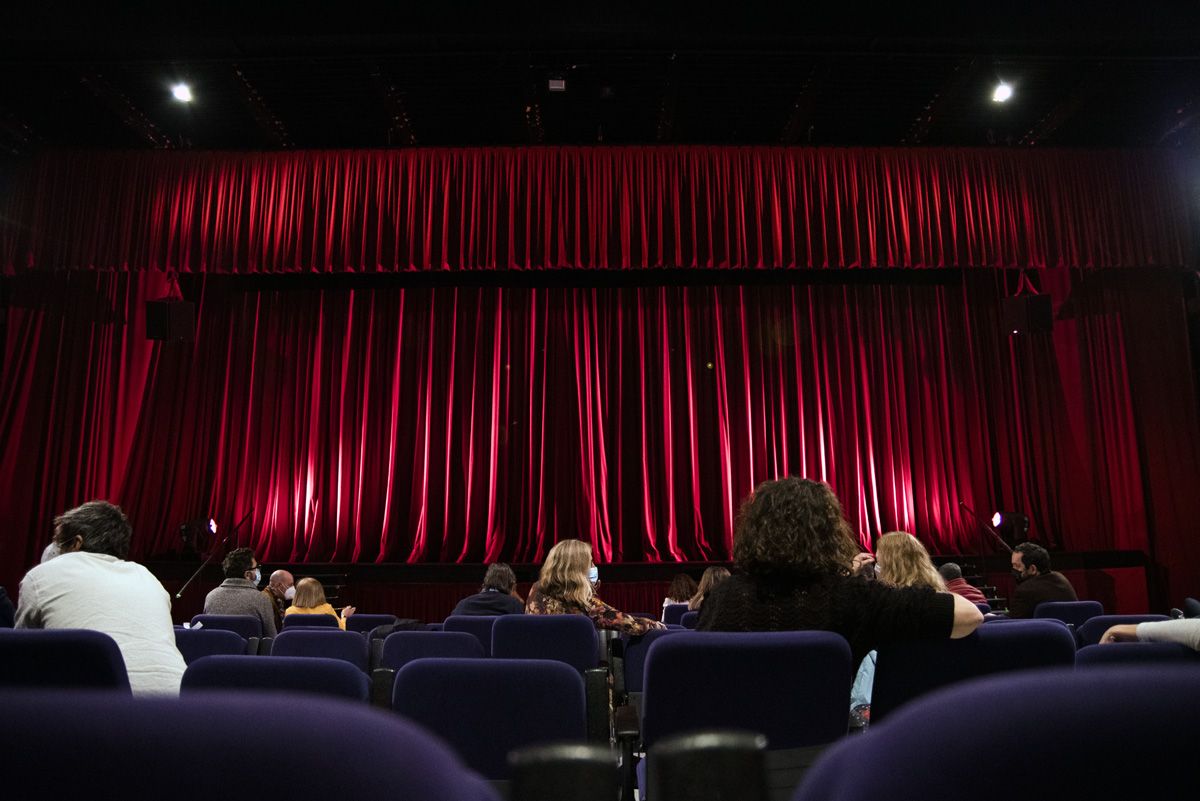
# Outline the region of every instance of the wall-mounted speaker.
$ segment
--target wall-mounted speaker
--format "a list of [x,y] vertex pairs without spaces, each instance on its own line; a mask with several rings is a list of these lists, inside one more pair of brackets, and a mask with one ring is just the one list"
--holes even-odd
[[168,341],[193,341],[195,333],[195,304],[187,301],[166,299],[146,302],[146,333],[148,339]]
[[1051,333],[1053,328],[1053,310],[1050,296],[1045,294],[1027,295],[1003,299],[1002,303],[1001,316],[1002,331],[1007,334],[1022,334]]

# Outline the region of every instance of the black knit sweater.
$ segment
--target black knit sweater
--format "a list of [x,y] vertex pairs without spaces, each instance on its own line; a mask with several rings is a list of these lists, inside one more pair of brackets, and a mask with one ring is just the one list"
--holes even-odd
[[948,638],[954,624],[954,596],[922,588],[895,588],[856,577],[831,576],[805,580],[793,577],[736,575],[713,588],[702,606],[698,629],[713,631],[755,631],[824,630],[842,634],[850,644],[855,667],[869,651],[893,642],[916,639]]

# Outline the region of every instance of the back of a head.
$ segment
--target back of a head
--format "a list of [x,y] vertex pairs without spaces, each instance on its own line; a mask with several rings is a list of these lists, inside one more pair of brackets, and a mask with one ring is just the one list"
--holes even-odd
[[307,577],[301,579],[295,584],[296,592],[293,602],[296,607],[303,608],[315,608],[327,603],[326,597],[321,582],[314,578]]
[[946,591],[945,583],[934,566],[926,549],[914,536],[906,532],[891,532],[881,537],[876,548],[876,559],[880,569],[880,580],[895,587],[926,587],[939,591]]
[[672,580],[666,596],[668,599],[680,603],[685,603],[696,593],[698,586],[695,580],[686,574],[677,574]]
[[225,578],[243,578],[245,573],[250,571],[255,560],[253,550],[246,547],[231,550],[226,556],[222,563]]
[[736,526],[734,559],[747,573],[760,575],[785,574],[816,577],[846,574],[858,549],[837,498],[827,484],[806,479],[788,477],[761,483],[741,506]]
[[957,563],[947,562],[940,566],[938,571],[944,581],[948,582],[961,579],[963,575],[961,568]]
[[1051,563],[1049,553],[1044,547],[1032,542],[1022,542],[1015,547],[1014,551],[1021,554],[1023,563],[1026,568],[1035,566],[1040,574],[1045,574],[1051,572]]
[[483,590],[493,589],[505,593],[510,593],[516,583],[516,577],[510,566],[504,563],[494,563],[487,568],[483,584]]
[[106,501],[94,500],[69,510],[54,519],[55,532],[54,540],[65,552],[77,537],[81,540],[81,551],[109,555],[122,559],[127,558],[132,531],[128,520],[119,507]]
[[588,544],[576,539],[569,539],[558,542],[548,554],[539,574],[538,589],[544,595],[585,607],[592,597],[592,590],[587,573],[592,560],[591,548]]

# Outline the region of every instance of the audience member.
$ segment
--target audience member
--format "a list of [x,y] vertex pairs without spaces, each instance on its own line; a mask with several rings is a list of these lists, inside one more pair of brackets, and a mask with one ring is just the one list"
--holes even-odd
[[268,586],[263,589],[261,594],[267,598],[272,605],[277,629],[282,628],[282,620],[284,612],[291,602],[295,595],[294,579],[292,573],[286,570],[280,569],[273,572],[270,576]]
[[965,580],[961,568],[957,563],[948,562],[939,567],[939,573],[945,582],[947,591],[960,595],[973,603],[987,603],[987,598],[979,589]]
[[252,549],[244,547],[232,550],[226,555],[222,565],[225,577],[223,583],[207,594],[203,608],[204,614],[221,615],[243,615],[257,618],[261,623],[264,637],[275,637],[277,633],[274,606],[269,598],[257,589],[261,578],[261,572]]
[[524,612],[524,603],[515,595],[516,577],[509,565],[502,563],[496,563],[488,566],[480,592],[462,599],[453,610],[452,615],[485,616],[495,616],[509,614],[520,614]]
[[16,621],[16,628],[66,629],[79,628],[101,631],[114,639],[122,654],[134,695],[177,695],[185,664],[175,645],[169,594],[145,567],[126,560],[132,531],[128,521],[119,507],[104,501],[91,501],[63,513],[54,520],[55,538],[61,555],[30,570],[21,582]]
[[15,620],[15,609],[4,587],[0,586],[0,628],[13,628]]
[[703,574],[696,593],[688,600],[689,611],[698,611],[701,607],[708,594],[712,589],[730,576],[730,571],[723,567],[714,566],[706,569]]
[[698,589],[696,581],[690,576],[681,573],[674,576],[662,605],[664,617],[667,606],[671,604],[686,604],[696,593]]
[[934,592],[926,587],[896,588],[851,574],[871,557],[859,553],[837,498],[825,483],[791,477],[760,484],[741,507],[735,529],[734,558],[741,571],[713,589],[701,608],[699,629],[719,631],[758,631],[816,629],[837,632],[849,641],[855,666],[871,651],[892,642],[923,638],[964,637],[974,631],[983,620],[978,608],[957,594]]
[[340,616],[332,605],[328,603],[321,582],[314,578],[306,577],[295,583],[295,594],[292,605],[285,610],[284,615],[299,614],[327,614],[333,616],[337,621],[339,627],[344,630],[346,626],[345,619],[353,615],[356,610],[354,606],[345,606]]
[[1053,601],[1077,601],[1077,596],[1071,584],[1061,573],[1051,570],[1049,553],[1044,548],[1029,541],[1016,546],[1011,557],[1012,572],[1017,583],[1009,607],[1009,616],[1013,618],[1031,618],[1038,604]]
[[586,614],[599,629],[612,629],[639,636],[650,629],[665,628],[664,624],[658,621],[626,615],[603,602],[594,592],[593,585],[598,582],[598,572],[593,562],[590,546],[582,541],[571,539],[559,542],[551,549],[541,569],[538,581],[531,590],[525,607],[528,614]]
[[1174,620],[1115,625],[1107,629],[1100,641],[1102,643],[1143,642],[1171,642],[1183,644],[1194,650],[1200,651],[1200,619],[1179,619]]

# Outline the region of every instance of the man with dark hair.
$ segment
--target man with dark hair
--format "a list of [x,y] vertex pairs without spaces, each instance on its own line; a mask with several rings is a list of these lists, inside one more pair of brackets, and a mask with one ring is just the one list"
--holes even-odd
[[1046,549],[1032,542],[1025,542],[1016,546],[1011,556],[1011,564],[1016,586],[1010,603],[1009,616],[1015,618],[1032,618],[1037,604],[1053,601],[1077,601],[1077,596],[1071,584],[1061,573],[1051,570],[1050,557]]
[[53,629],[80,628],[100,631],[112,637],[121,651],[134,695],[177,695],[185,664],[175,645],[169,595],[155,577],[142,566],[127,560],[132,527],[119,507],[104,501],[91,501],[66,512],[54,519],[54,541],[61,555],[31,569],[21,582],[15,627]]
[[491,616],[509,614],[520,614],[524,612],[524,604],[514,591],[516,583],[515,575],[509,565],[502,563],[495,563],[488,567],[483,585],[480,592],[461,600],[454,609],[453,615]]
[[966,581],[963,577],[961,567],[956,563],[948,562],[939,567],[939,573],[945,582],[948,591],[959,595],[976,604],[987,603],[986,596],[977,588]]
[[261,622],[264,637],[275,637],[277,633],[274,604],[257,589],[261,579],[261,573],[252,549],[242,547],[229,552],[222,563],[225,579],[222,583],[207,594],[204,605],[204,614],[229,615],[245,615],[258,618]]

